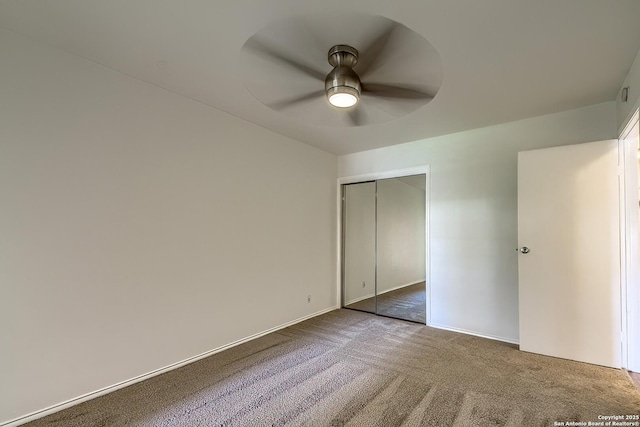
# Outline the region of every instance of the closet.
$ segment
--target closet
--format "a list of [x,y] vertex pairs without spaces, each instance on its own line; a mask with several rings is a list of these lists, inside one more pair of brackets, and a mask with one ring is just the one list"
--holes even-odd
[[342,245],[342,307],[426,324],[426,227],[425,198],[426,178],[423,174],[342,185],[343,214]]

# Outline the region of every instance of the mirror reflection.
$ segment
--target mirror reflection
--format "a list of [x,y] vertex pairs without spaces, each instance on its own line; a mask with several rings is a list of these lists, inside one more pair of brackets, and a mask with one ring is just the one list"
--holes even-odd
[[344,226],[343,235],[343,306],[363,311],[375,313],[376,309],[375,293],[376,255],[376,183],[372,182],[344,185],[343,222]]
[[426,318],[425,253],[425,175],[380,180],[377,184],[377,314],[425,323]]
[[425,174],[348,185],[344,185],[343,228],[343,306],[349,308],[426,324],[426,272],[425,233],[426,229],[425,200]]

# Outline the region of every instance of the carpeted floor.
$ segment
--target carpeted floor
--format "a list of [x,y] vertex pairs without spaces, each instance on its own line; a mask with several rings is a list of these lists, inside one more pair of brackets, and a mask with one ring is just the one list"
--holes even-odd
[[330,312],[188,365],[28,424],[32,427],[41,426],[349,426],[553,426],[555,422],[598,421],[598,415],[623,415],[640,414],[640,394],[624,371],[521,352],[513,345],[436,329],[412,323],[345,309]]
[[[377,313],[386,316],[422,323],[426,323],[426,293],[425,282],[420,283],[398,289],[378,295],[377,309]],[[376,307],[375,296],[352,304],[345,307],[348,308],[370,312],[376,312]]]
[[636,386],[636,387],[640,389],[640,373],[634,372],[630,372],[630,371],[628,372],[632,380]]

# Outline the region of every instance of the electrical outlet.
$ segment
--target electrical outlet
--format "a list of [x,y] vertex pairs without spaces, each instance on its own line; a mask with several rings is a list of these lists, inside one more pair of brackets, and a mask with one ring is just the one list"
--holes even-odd
[[310,303],[311,301],[311,295],[308,295],[307,299],[307,303]]
[[366,284],[364,280],[362,283],[362,286],[363,288],[366,287]]

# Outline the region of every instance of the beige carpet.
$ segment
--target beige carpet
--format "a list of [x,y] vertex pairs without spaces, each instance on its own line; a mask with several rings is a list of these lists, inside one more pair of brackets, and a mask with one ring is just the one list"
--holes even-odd
[[520,352],[515,346],[351,310],[336,310],[159,376],[28,424],[32,426],[340,426],[553,426],[555,421],[597,421],[599,415],[640,414],[640,393],[623,371]]

